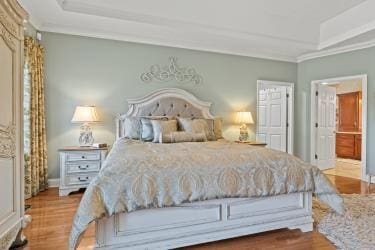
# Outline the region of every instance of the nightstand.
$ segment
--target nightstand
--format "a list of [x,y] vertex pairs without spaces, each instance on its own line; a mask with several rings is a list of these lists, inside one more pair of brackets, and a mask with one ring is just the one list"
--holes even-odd
[[266,147],[267,145],[267,143],[260,142],[254,141],[234,141],[237,143],[249,145],[255,146]]
[[82,188],[86,188],[91,181],[98,173],[101,168],[106,156],[108,149],[106,148],[78,147],[66,147],[59,149],[60,163],[60,178],[59,195],[64,196],[69,195],[70,192],[76,191]]

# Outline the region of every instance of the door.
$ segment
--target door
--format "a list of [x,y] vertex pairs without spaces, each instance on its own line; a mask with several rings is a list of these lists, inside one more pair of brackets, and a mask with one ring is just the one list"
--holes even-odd
[[267,85],[269,86],[264,86],[258,89],[258,114],[257,131],[256,136],[258,141],[267,143],[267,148],[269,148],[281,151],[286,152],[288,151],[287,146],[287,122],[288,118],[287,113],[287,86],[271,86]]
[[23,127],[22,120],[22,85],[21,81],[22,77],[23,51],[23,19],[26,15],[16,1],[0,0],[0,104],[0,248],[7,249],[15,238],[21,225],[24,210],[23,191],[23,167],[22,163],[23,156],[21,144]]
[[315,159],[316,157],[317,166],[321,169],[326,169],[334,167],[336,158],[335,152],[336,136],[335,132],[336,128],[336,89],[337,88],[319,84],[317,94],[317,118],[315,128],[316,126],[316,134],[317,138],[316,142],[316,152]]

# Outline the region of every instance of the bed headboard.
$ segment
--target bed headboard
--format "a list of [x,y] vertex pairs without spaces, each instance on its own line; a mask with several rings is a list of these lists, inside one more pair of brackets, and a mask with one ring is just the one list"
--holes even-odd
[[123,124],[126,116],[173,116],[182,117],[207,118],[215,118],[210,112],[211,103],[200,100],[190,93],[184,90],[176,88],[163,88],[152,92],[144,97],[135,99],[129,99],[128,104],[129,108],[127,113],[118,115],[116,118],[116,139],[123,136]]

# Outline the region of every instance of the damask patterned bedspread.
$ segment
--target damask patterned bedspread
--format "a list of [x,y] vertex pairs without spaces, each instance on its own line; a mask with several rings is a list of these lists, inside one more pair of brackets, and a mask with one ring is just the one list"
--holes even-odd
[[224,141],[193,143],[156,144],[124,139],[119,139],[114,145],[99,174],[90,184],[83,196],[75,217],[70,237],[70,248],[74,249],[78,242],[79,237],[93,220],[121,212],[130,212],[138,209],[166,207],[188,202],[231,197],[252,197],[269,196],[296,192],[311,191],[321,200],[340,213],[343,211],[342,199],[326,177],[319,169],[293,156],[280,152],[263,148]]

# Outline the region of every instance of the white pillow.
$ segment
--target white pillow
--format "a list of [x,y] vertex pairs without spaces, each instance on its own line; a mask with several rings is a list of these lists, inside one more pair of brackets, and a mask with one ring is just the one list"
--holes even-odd
[[161,120],[168,121],[169,118],[164,116],[149,116],[145,117],[141,117],[141,126],[140,137],[142,141],[153,141],[154,137],[153,128],[151,121],[154,120]]

